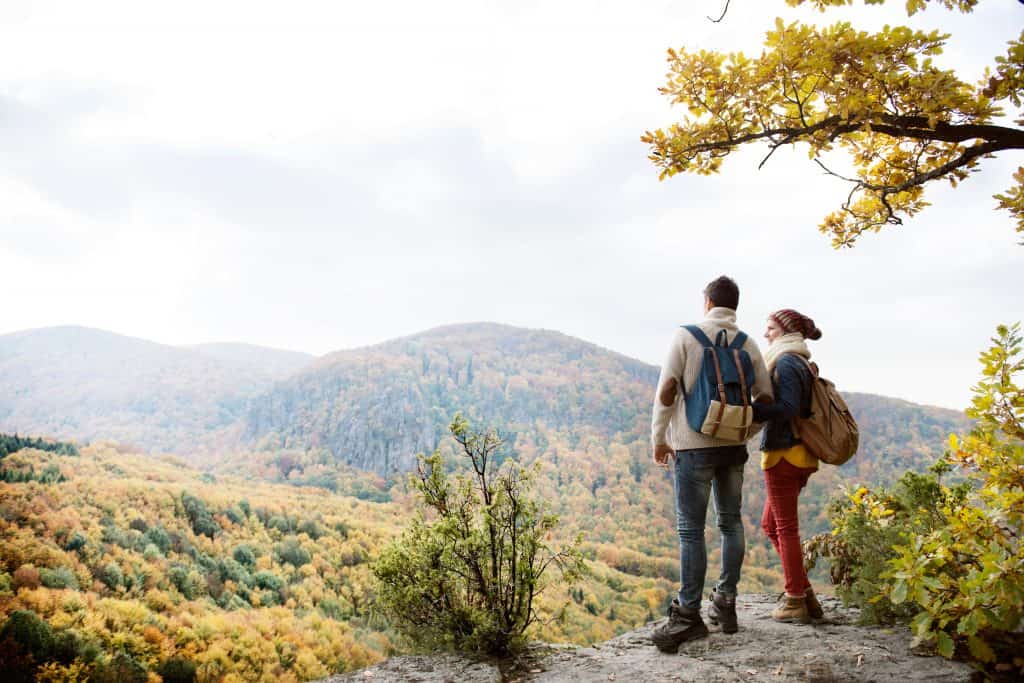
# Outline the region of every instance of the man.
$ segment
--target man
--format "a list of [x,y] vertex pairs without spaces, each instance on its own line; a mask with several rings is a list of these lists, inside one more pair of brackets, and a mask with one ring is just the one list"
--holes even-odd
[[[745,540],[740,512],[744,465],[748,456],[745,444],[705,435],[692,429],[687,421],[686,400],[698,377],[703,359],[703,345],[688,330],[681,328],[676,331],[661,371],[654,403],[652,421],[653,458],[658,465],[667,468],[671,460],[674,467],[675,512],[680,544],[680,591],[669,608],[669,620],[652,633],[652,640],[661,651],[675,653],[682,642],[706,636],[708,631],[699,613],[707,566],[704,532],[709,494],[713,489],[721,542],[722,570],[711,596],[708,618],[726,633],[735,633],[738,629],[735,608],[736,592],[745,551]],[[715,340],[723,329],[730,344],[740,332],[735,320],[740,292],[735,281],[722,275],[704,289],[705,319],[697,325],[709,340]],[[772,387],[761,352],[749,334],[742,348],[750,357],[755,371],[751,391],[754,400],[771,400]]]

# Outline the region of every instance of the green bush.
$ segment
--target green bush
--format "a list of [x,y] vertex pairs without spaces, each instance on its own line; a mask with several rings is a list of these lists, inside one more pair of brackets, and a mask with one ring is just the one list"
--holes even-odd
[[233,552],[233,558],[240,564],[250,568],[255,566],[256,556],[252,549],[247,545],[243,544],[236,547]]
[[87,543],[87,538],[80,532],[75,532],[68,540],[64,547],[67,551],[77,551],[85,547]]
[[59,631],[54,634],[52,652],[53,659],[63,664],[69,664],[81,656],[83,641],[77,632],[70,629]]
[[193,600],[202,596],[206,591],[206,582],[202,575],[186,566],[180,565],[174,565],[168,570],[167,575],[171,582],[186,599]]
[[124,652],[119,652],[110,660],[96,665],[89,679],[90,683],[147,683],[148,677],[145,667]]
[[153,526],[146,531],[145,535],[149,542],[156,546],[162,553],[166,554],[171,548],[171,540],[166,531],[161,526]]
[[[991,348],[980,356],[984,368],[968,415],[977,421],[967,438],[950,437],[951,450],[930,477],[905,474],[895,494],[860,489],[834,508],[832,537],[811,540],[810,549],[831,558],[834,579],[856,591],[846,596],[866,609],[912,617],[911,626],[918,643],[931,643],[942,656],[968,658],[989,675],[1003,677],[1024,676],[1024,543],[1020,542],[1024,521],[1024,392],[1016,382],[1024,370],[1020,325],[1000,326]],[[943,485],[937,475],[954,468],[967,480],[955,486]]]
[[288,533],[292,531],[292,525],[286,516],[274,515],[266,523],[267,528],[274,529],[283,533]]
[[54,635],[51,626],[34,612],[29,610],[17,610],[11,613],[0,632],[0,641],[4,641],[8,637],[16,643],[38,663],[49,661],[53,656]]
[[231,580],[238,584],[247,584],[251,579],[249,571],[240,563],[234,559],[230,558],[222,558],[218,563],[219,575],[222,580]]
[[69,588],[75,590],[79,589],[78,581],[76,576],[71,569],[65,567],[61,567],[56,569],[50,569],[46,568],[40,569],[40,578],[43,586],[56,589]]
[[268,570],[262,570],[253,575],[253,583],[256,587],[267,590],[277,592],[281,591],[285,584],[283,580],[275,574]]
[[585,568],[578,548],[580,539],[559,551],[548,546],[547,538],[558,522],[557,516],[546,514],[531,494],[534,474],[510,461],[497,468],[497,452],[503,442],[494,432],[478,433],[471,431],[467,421],[457,414],[449,429],[473,468],[471,474],[447,476],[439,451],[429,457],[419,456],[418,472],[409,479],[422,508],[402,536],[386,546],[373,568],[378,602],[394,625],[417,646],[506,655],[523,647],[527,629],[538,619],[533,602],[551,580],[548,569],[555,569],[570,586]]
[[162,677],[164,683],[195,683],[196,679],[196,664],[187,659],[175,657],[162,662],[157,669],[157,673]]
[[300,523],[297,529],[297,533],[305,533],[313,540],[318,540],[324,533],[318,522],[315,520],[305,520]]
[[113,591],[121,587],[124,583],[124,575],[120,566],[115,563],[109,563],[101,569],[99,579]]
[[215,521],[202,500],[183,491],[182,496],[182,504],[193,531],[197,535],[204,535],[212,539],[220,530],[220,527]]
[[297,538],[293,537],[289,537],[275,547],[275,551],[282,562],[289,563],[295,567],[299,567],[310,562],[311,558],[310,553],[303,548]]

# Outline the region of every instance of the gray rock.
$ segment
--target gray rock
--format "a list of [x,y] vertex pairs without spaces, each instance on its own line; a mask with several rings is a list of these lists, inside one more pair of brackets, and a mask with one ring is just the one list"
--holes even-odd
[[910,652],[910,636],[906,627],[883,628],[856,626],[857,611],[843,608],[837,599],[822,598],[826,619],[811,625],[780,624],[769,617],[776,601],[773,596],[747,594],[738,598],[739,632],[730,636],[713,627],[707,638],[683,644],[676,656],[659,653],[649,640],[657,621],[591,648],[542,644],[534,645],[515,662],[489,662],[453,655],[392,658],[376,666],[328,679],[329,683],[360,681],[414,681],[480,683],[495,681],[539,683],[605,681],[669,681],[750,682],[811,681],[815,683],[886,681],[970,682],[974,670],[967,665],[937,657],[921,657]]

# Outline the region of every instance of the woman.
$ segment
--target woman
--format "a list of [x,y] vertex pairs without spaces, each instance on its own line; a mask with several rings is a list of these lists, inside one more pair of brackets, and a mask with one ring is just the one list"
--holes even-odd
[[771,615],[777,621],[806,623],[824,616],[804,570],[798,518],[798,496],[811,474],[817,470],[818,461],[803,445],[792,427],[792,418],[809,416],[813,376],[808,361],[811,355],[806,343],[807,339],[817,340],[823,335],[811,319],[792,309],[782,309],[769,315],[765,336],[769,343],[764,359],[772,380],[775,399],[773,404],[755,404],[754,420],[766,423],[761,446],[762,454],[761,464],[765,475],[767,497],[762,519],[762,527],[774,546],[782,562],[785,581],[785,601]]

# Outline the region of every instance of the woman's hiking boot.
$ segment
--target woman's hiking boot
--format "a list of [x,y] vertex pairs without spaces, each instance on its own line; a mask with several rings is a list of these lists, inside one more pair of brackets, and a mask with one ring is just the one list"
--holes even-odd
[[801,623],[806,624],[811,622],[811,618],[808,612],[806,597],[804,596],[794,597],[786,594],[782,603],[771,614],[772,618],[777,621],[787,623]]
[[660,651],[668,653],[676,653],[681,643],[685,641],[701,638],[708,635],[708,630],[701,617],[699,611],[681,606],[678,600],[674,599],[668,610],[668,620],[653,631],[651,638],[654,644]]
[[711,603],[708,609],[708,617],[710,622],[716,625],[720,625],[723,633],[730,634],[738,632],[738,623],[735,604],[736,596],[731,596],[718,592],[717,589],[713,589],[709,597]]
[[818,620],[823,619],[824,615],[822,607],[815,594],[812,587],[808,587],[805,592],[805,602],[808,614],[811,619]]

